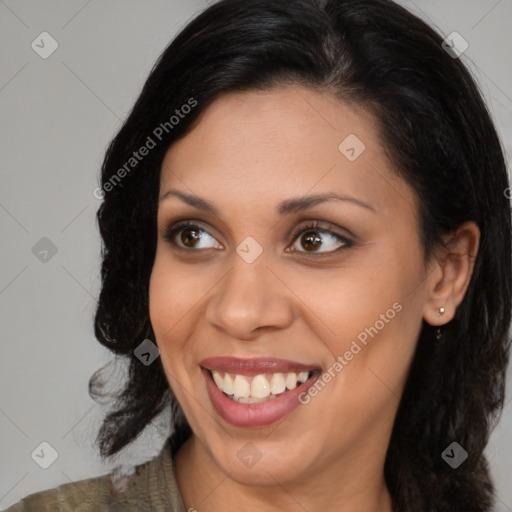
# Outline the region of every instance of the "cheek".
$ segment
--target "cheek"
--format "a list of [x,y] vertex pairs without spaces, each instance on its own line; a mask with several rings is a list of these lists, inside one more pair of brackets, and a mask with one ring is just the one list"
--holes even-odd
[[174,266],[167,262],[157,249],[157,255],[151,275],[149,287],[149,311],[151,323],[156,337],[156,341],[162,356],[164,367],[169,370],[168,366],[178,367],[180,358],[185,354],[184,347],[187,339],[182,334],[189,317],[193,312],[193,305],[198,302],[198,289],[192,276],[179,276]]
[[[361,432],[373,429],[376,425],[391,424],[401,396],[421,325],[421,299],[412,294],[408,296],[411,276],[406,273],[380,273],[358,274],[355,268],[336,279],[326,279],[313,288],[323,291],[309,294],[307,304],[316,315],[309,314],[311,326],[329,352],[325,370],[321,378],[326,383],[317,385],[318,392],[312,391],[310,403],[311,419],[321,416],[327,419],[324,427],[329,433],[325,438],[337,439],[340,446],[361,436]],[[308,283],[299,280],[295,283],[306,291]],[[310,428],[318,429],[313,422]]]
[[406,264],[398,266],[396,257],[390,256],[377,262],[374,258],[373,263],[351,262],[335,270],[308,272],[281,273],[284,281],[290,283],[297,300],[296,304],[301,310],[301,316],[309,319],[309,323],[316,325],[317,335],[330,345],[333,350],[342,350],[349,347],[351,341],[359,338],[364,343],[365,339],[372,339],[373,335],[394,331],[394,336],[408,340],[411,334],[416,331],[417,323],[414,319],[421,318],[422,303],[419,290],[411,293],[417,283],[421,282],[421,277],[416,264]]
[[205,280],[205,273],[194,272],[191,266],[184,266],[172,260],[163,247],[159,245],[151,275],[149,287],[149,307],[151,320],[156,334],[158,332],[166,338],[170,337],[186,317],[193,315],[197,308],[201,307],[201,300],[205,297],[205,293],[208,289],[208,284]]
[[[382,246],[382,250],[372,252],[372,258],[365,261],[347,258],[345,265],[334,272],[300,273],[288,276],[288,281],[293,278],[294,292],[303,302],[302,313],[330,353],[328,367],[337,378],[332,390],[341,394],[346,393],[346,385],[363,400],[381,400],[391,392],[399,396],[416,344],[422,323],[423,293],[421,252],[411,251],[409,246],[407,262],[400,256],[406,249],[397,240]],[[336,361],[340,364],[333,368]]]

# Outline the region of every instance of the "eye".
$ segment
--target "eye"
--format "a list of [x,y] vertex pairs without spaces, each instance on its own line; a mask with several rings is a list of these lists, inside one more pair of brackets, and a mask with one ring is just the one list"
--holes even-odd
[[333,252],[338,250],[352,247],[353,243],[348,239],[325,228],[320,228],[318,223],[314,222],[305,226],[301,226],[291,237],[296,240],[292,247],[292,252],[326,253]]
[[172,226],[164,233],[164,239],[171,244],[183,249],[208,249],[212,248],[217,249],[223,249],[222,245],[212,236],[208,232],[197,225],[189,222],[182,222]]

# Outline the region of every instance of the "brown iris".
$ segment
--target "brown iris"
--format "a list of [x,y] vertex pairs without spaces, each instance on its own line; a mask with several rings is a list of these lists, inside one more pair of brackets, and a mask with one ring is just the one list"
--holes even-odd
[[199,230],[192,228],[185,228],[181,233],[180,237],[183,244],[187,247],[195,247],[200,238]]
[[313,251],[321,247],[322,241],[320,237],[314,231],[310,231],[303,234],[301,238],[301,242],[304,248],[309,251]]

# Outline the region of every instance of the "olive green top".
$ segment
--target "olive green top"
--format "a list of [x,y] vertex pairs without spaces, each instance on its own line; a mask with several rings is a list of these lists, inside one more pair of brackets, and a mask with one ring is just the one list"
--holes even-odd
[[111,473],[97,477],[61,485],[55,488],[34,493],[29,495],[9,508],[6,512],[152,512],[186,512],[178,488],[173,468],[171,450],[167,441],[159,455],[146,463],[136,466],[131,475],[120,473],[116,468]]

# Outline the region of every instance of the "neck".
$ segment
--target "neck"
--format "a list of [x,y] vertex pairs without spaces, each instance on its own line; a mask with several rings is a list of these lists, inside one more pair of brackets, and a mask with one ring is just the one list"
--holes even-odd
[[[203,512],[218,512],[228,510],[249,510],[271,512],[296,512],[307,510],[311,512],[366,512],[370,510],[382,512],[393,512],[392,501],[384,479],[383,470],[375,471],[376,464],[371,465],[367,463],[354,465],[353,461],[337,461],[319,471],[315,471],[302,481],[283,485],[277,481],[271,486],[250,486],[240,484],[221,471],[209,454],[193,434],[175,456],[174,460],[177,482],[186,510],[199,510]],[[369,457],[360,460],[373,460]]]

